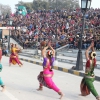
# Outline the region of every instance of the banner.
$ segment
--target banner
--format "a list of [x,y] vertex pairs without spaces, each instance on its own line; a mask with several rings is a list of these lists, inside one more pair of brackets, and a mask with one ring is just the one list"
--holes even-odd
[[[11,29],[12,30],[16,28],[14,27],[0,27],[0,29]],[[15,29],[20,29],[20,27],[18,27]]]

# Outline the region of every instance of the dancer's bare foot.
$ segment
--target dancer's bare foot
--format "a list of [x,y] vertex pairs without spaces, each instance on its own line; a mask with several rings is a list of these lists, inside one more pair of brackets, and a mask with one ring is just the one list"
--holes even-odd
[[4,92],[6,88],[5,86],[1,86],[2,88],[2,92]]
[[60,99],[62,99],[63,95],[63,93],[61,92],[58,92],[58,93],[60,96],[59,100]]
[[22,64],[24,63],[20,62],[21,65],[24,65]]
[[43,87],[40,87],[36,90],[38,91],[42,91],[43,89]]
[[21,63],[20,65],[19,63],[19,67],[22,67]]
[[98,100],[100,100],[100,97],[95,98]]

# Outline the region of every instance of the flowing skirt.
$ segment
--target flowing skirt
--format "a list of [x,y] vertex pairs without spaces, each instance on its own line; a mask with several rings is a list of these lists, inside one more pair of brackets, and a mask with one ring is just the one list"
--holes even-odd
[[9,62],[15,65],[18,64],[18,65],[21,64],[17,56],[13,54],[12,55],[11,53]]
[[[55,84],[52,79],[52,77],[44,77],[43,74],[45,72],[40,72],[39,76],[38,74],[38,79],[40,83],[41,84],[46,87],[50,89],[52,89],[57,92],[61,91],[60,90]],[[51,74],[49,73],[53,74],[53,72],[48,70],[47,73],[49,71],[48,75],[49,74]]]
[[82,96],[86,96],[90,94],[90,91],[87,86],[85,80],[85,78],[83,78],[80,85],[80,88]]
[[0,86],[3,86],[4,84],[1,77],[0,78]]
[[43,72],[44,71],[41,71],[37,78],[39,82],[39,83],[48,88],[49,88],[49,87],[46,83],[44,79]]
[[0,62],[2,58],[2,50],[0,50]]

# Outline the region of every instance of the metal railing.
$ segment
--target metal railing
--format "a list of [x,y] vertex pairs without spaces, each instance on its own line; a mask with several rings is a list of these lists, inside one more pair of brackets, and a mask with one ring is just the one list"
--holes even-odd
[[11,39],[12,37],[19,45],[23,47],[23,43],[16,37],[17,36],[11,35]]

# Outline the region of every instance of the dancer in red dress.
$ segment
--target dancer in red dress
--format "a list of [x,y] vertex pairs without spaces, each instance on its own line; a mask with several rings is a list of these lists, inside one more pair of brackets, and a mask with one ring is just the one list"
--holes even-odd
[[2,50],[0,46],[0,62],[1,64],[2,54]]

